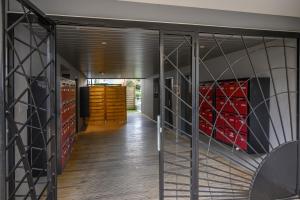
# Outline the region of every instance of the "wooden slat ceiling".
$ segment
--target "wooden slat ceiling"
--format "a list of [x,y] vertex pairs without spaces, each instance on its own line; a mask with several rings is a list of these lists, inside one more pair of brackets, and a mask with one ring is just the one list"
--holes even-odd
[[[146,78],[155,75],[159,73],[159,32],[151,30],[110,28],[88,27],[64,26],[57,26],[57,45],[58,53],[73,65],[83,72],[89,78]],[[165,54],[167,55],[185,40],[187,42],[180,47],[179,53],[180,57],[178,62],[179,66],[183,67],[191,65],[190,55],[191,56],[190,38],[179,36],[169,35],[165,37]],[[243,49],[245,49],[240,36],[220,35],[216,35],[216,39],[221,43],[222,48],[226,54]],[[208,51],[216,45],[214,38],[211,34],[199,34],[200,57],[204,56]],[[247,47],[255,46],[263,42],[261,37],[255,37],[253,38],[246,38]],[[205,58],[208,60],[222,55],[218,48],[214,48]],[[175,54],[170,56],[171,59],[174,59]],[[167,66],[169,70],[173,67]]]
[[59,26],[57,32],[57,46],[59,54],[67,60],[74,66],[80,69],[87,77],[120,78],[143,78],[148,77],[158,72],[159,68],[159,35],[158,31],[135,29],[97,28],[89,27]]

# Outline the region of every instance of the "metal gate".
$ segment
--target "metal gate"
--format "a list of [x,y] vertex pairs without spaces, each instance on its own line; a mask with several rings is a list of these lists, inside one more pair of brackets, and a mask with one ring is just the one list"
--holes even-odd
[[[206,33],[194,32],[190,33],[172,32],[161,32],[160,41],[160,65],[161,111],[158,129],[159,136],[160,164],[160,199],[251,199],[255,200],[288,199],[299,199],[299,78],[299,40],[293,37],[289,38],[288,34],[273,32],[252,32],[232,30],[232,34],[214,34],[223,29],[211,30]],[[173,79],[172,84],[167,83],[166,79]]]
[[[195,104],[195,94],[192,82],[194,81],[195,77],[192,77],[192,69],[195,69],[194,56],[194,40],[191,34],[175,34],[161,33],[160,43],[161,59],[160,79],[161,89],[161,116],[162,128],[160,156],[160,196],[166,198],[178,198],[189,199],[193,196],[191,188],[195,180],[192,177],[193,155],[197,155],[193,152],[192,137],[192,130],[196,128],[191,125],[197,123],[191,121],[197,117],[192,117],[195,113],[192,105]],[[174,79],[170,83],[170,78]]]
[[4,62],[0,77],[1,81],[1,120],[0,124],[1,128],[1,156],[1,182],[0,199],[34,199],[56,199],[56,117],[55,113],[56,101],[55,95],[56,88],[55,51],[55,24],[45,17],[43,13],[31,3],[27,0],[2,0],[4,29],[3,38],[3,58]]

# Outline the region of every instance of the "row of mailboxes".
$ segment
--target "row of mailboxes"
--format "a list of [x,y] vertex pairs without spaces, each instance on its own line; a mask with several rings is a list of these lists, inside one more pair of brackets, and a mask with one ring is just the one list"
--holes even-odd
[[247,150],[248,149],[247,136],[246,134],[239,132],[241,133],[237,133],[233,130],[225,127],[226,128],[219,128],[216,130],[216,134],[215,137],[217,140],[227,144],[233,145],[235,147],[239,148],[243,150]]
[[199,97],[199,108],[200,106],[199,113],[199,128],[201,133],[211,136],[213,133],[213,109],[214,101],[213,103],[214,87],[209,83],[205,84],[202,84],[199,89],[200,96]]
[[216,100],[216,111],[218,112],[222,112],[231,113],[239,115],[247,115],[248,111],[248,107],[247,100],[246,98],[231,98],[217,97]]
[[76,94],[75,91],[76,93],[75,89],[76,90],[75,86],[63,86],[61,89],[61,98],[63,101],[67,101],[71,99],[74,99]]
[[219,87],[216,87],[216,112],[217,110],[216,119],[216,132],[215,137],[217,140],[222,142],[247,151],[248,146],[247,141],[248,134],[247,131],[247,124],[246,117],[248,113],[248,102],[247,104],[248,96],[248,82],[244,81],[236,82],[232,81],[224,82],[219,83]]
[[70,156],[73,149],[74,148],[72,148],[75,141],[75,137],[73,136],[66,139],[68,140],[66,141],[65,142],[61,149],[61,164],[63,168],[66,164]]
[[76,113],[76,105],[74,101],[70,102],[66,104],[62,105],[61,112],[61,123],[63,124],[68,121],[71,119],[69,118],[73,118]]
[[220,82],[216,87],[216,96],[220,96],[235,97],[244,97],[244,98],[248,97],[248,82],[246,81],[238,81],[240,82],[232,81],[222,81],[224,82]]
[[207,96],[203,98],[201,97],[199,98],[200,100],[199,104],[200,108],[200,112],[203,110],[209,110],[207,109],[214,110],[214,109],[217,111],[223,111],[231,113],[237,113],[235,114],[245,115],[248,113],[248,109],[247,98],[232,96],[231,97],[225,96],[218,96],[217,94],[215,101],[213,96]]
[[[201,132],[202,132],[210,136],[213,134],[214,130],[216,130],[216,139],[223,138],[222,142],[231,143],[232,143],[229,139],[238,135],[242,135],[243,137],[242,138],[243,140],[236,143],[235,143],[238,147],[240,143],[243,143],[242,149],[245,149],[246,140],[248,135],[247,128],[247,124],[245,120],[246,119],[241,119],[234,116],[229,116],[225,118],[224,117],[220,117],[216,120],[216,124],[212,124],[214,123],[212,119],[205,119],[201,118],[200,121],[200,125],[199,125]],[[221,132],[225,132],[225,135],[227,135],[227,141],[226,139],[223,135],[219,135],[223,133]],[[215,125],[215,128],[212,127]]]
[[214,91],[215,89],[216,96],[238,97],[247,97],[248,93],[248,82],[246,81],[238,81],[240,82],[232,81],[221,81],[223,82],[218,82],[218,84],[210,83],[206,83],[201,85],[199,90],[201,98],[202,97],[212,96],[214,95]]
[[71,119],[62,125],[63,127],[62,126],[61,136],[61,140],[62,144],[64,144],[70,136],[76,133],[76,123],[75,114]]
[[75,81],[66,79],[61,79],[61,82],[60,95],[61,93],[60,102],[61,107],[60,112],[60,141],[59,145],[60,153],[60,165],[59,169],[61,173],[68,160],[72,151],[73,145],[75,139],[76,131],[76,85]]
[[[199,90],[200,95],[199,98],[199,126],[200,132],[214,138],[219,141],[249,152],[250,153],[254,153],[249,147],[249,145],[254,146],[256,152],[262,152],[262,149],[268,149],[267,137],[262,135],[265,130],[269,130],[269,124],[267,120],[267,108],[257,105],[265,99],[269,97],[270,89],[270,82],[269,78],[259,78],[255,79],[242,79],[237,81],[229,80],[223,80],[216,83],[213,82],[201,84]],[[250,107],[256,107],[255,113],[251,113]],[[263,130],[256,124],[258,123],[263,124]],[[250,129],[252,134],[248,134]],[[258,91],[262,91],[262,93],[256,92]],[[260,147],[262,143],[264,147]],[[254,132],[256,135],[252,136]]]
[[247,132],[247,124],[246,117],[233,115],[232,114],[224,113],[220,115],[217,115],[216,118],[216,127],[221,127],[219,128],[227,127],[233,129],[237,132],[242,132],[246,134]]

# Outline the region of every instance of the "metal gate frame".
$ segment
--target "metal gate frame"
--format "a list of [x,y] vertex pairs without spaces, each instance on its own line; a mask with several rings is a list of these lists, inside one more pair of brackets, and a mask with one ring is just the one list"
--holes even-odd
[[[56,35],[56,24],[51,20],[40,10],[28,0],[15,0],[21,10],[17,14],[10,11],[9,6],[10,0],[2,0],[1,3],[1,24],[3,28],[1,30],[1,59],[0,84],[0,134],[0,199],[16,199],[16,194],[22,186],[20,185],[27,184],[28,190],[18,198],[31,199],[38,199],[45,197],[52,200],[57,199],[57,182],[56,177],[57,155],[56,138],[57,140],[56,97],[56,43],[55,39]],[[37,154],[37,158],[41,160],[41,154],[46,156],[46,166],[35,170],[47,171],[45,176],[41,171],[36,177],[33,177],[33,170],[30,163],[35,166],[36,159],[29,161],[29,153],[33,147],[26,146],[21,136],[22,131],[29,128],[38,130],[45,144],[39,149],[40,153]],[[41,64],[39,73],[32,77],[28,75],[23,64],[32,58],[34,53],[38,54]],[[40,78],[44,80],[46,95],[40,103],[36,105],[36,99],[31,90],[32,83],[37,83]],[[14,106],[17,104],[22,104],[32,111],[32,112],[23,123],[15,121],[14,114]],[[28,43],[19,38],[16,38],[14,34],[14,28],[21,24],[26,24],[32,43]],[[23,77],[27,84],[19,96],[15,97],[14,92],[14,88],[15,82],[14,78],[15,74]],[[21,59],[18,49],[15,48],[14,40],[31,49],[27,55]],[[40,40],[38,40],[37,32],[32,26],[36,24],[48,34]],[[36,184],[38,184],[42,175],[46,181],[38,194],[36,191]],[[25,174],[20,180],[16,180],[15,173],[17,169],[23,169]],[[36,127],[30,125],[30,121],[35,117],[40,124]],[[41,123],[40,116],[40,112],[45,112],[46,121]],[[17,149],[21,157],[19,160],[15,160],[15,149]],[[25,94],[28,94],[28,101],[21,101]],[[44,51],[39,48],[44,44]],[[42,109],[44,104],[47,109]],[[17,65],[13,64],[16,59]],[[34,142],[37,136],[33,137]]]
[[[162,53],[163,43],[163,35],[164,31],[175,31],[182,30],[191,31],[192,36],[201,32],[212,33],[237,34],[256,36],[254,35],[281,37],[285,36],[298,38],[297,41],[297,88],[298,95],[297,96],[297,133],[297,140],[300,139],[299,129],[300,117],[299,118],[300,108],[299,94],[300,88],[299,61],[300,53],[299,49],[300,43],[299,39],[300,35],[299,33],[261,30],[252,30],[233,28],[225,28],[205,26],[195,25],[183,25],[165,23],[145,22],[134,22],[127,20],[122,20],[94,19],[92,25],[95,26],[99,26],[129,28],[140,28],[160,30],[161,34],[160,39],[160,64],[163,65]],[[3,45],[1,47],[1,66],[2,68],[0,72],[0,130],[0,171],[0,199],[6,199],[6,134],[7,128],[6,124],[5,103],[5,94],[6,90],[5,81],[5,68],[8,64],[3,62],[6,57],[5,51],[7,46],[4,41],[6,37],[5,31],[1,30],[1,37]],[[92,26],[89,20],[77,18],[57,16],[52,17],[62,24],[68,25],[75,25]],[[1,24],[2,26],[6,25],[6,4],[7,0],[3,0],[1,5],[2,15],[3,18]],[[163,172],[163,166],[160,166],[160,200],[164,199],[163,194],[163,177],[161,176]],[[32,12],[45,22],[44,14],[39,11],[34,6],[30,8]],[[193,87],[195,90],[197,82],[195,82],[199,77],[195,76],[193,82]],[[31,5],[28,0],[19,0],[27,5]],[[198,169],[193,169],[193,180],[196,180],[196,176],[195,172]],[[163,148],[164,141],[162,139],[159,144],[160,148]],[[163,156],[160,150],[160,161],[163,160]],[[53,57],[55,54],[55,47],[51,52]],[[197,139],[197,135],[193,133],[193,140]],[[161,92],[161,101],[164,97],[163,91]],[[53,37],[52,45],[54,45],[55,35]],[[194,151],[199,147],[193,145]],[[193,120],[194,128],[197,123]],[[161,122],[158,130],[160,130],[162,126]],[[297,185],[298,191],[300,191],[300,187]],[[300,177],[298,174],[298,179],[300,183]],[[195,96],[193,99],[197,103]],[[160,140],[162,138],[162,134],[160,134]],[[50,20],[46,19],[47,24]],[[162,111],[161,116],[165,115]],[[298,162],[300,166],[300,158]],[[193,194],[195,191],[191,190]],[[193,107],[197,107],[194,104]],[[54,150],[52,153],[56,153]],[[192,158],[196,161],[196,158]]]
[[[203,27],[195,28],[194,31],[187,32],[181,31],[180,27],[179,25],[177,30],[160,29],[160,86],[160,116],[158,116],[158,126],[157,130],[158,134],[159,166],[159,199],[161,200],[165,199],[164,177],[165,173],[164,160],[165,162],[164,153],[164,147],[165,143],[164,138],[164,130],[166,126],[164,122],[165,114],[165,90],[164,76],[165,54],[164,50],[165,46],[164,40],[166,35],[171,34],[180,36],[181,35],[189,35],[192,39],[192,58],[191,56],[192,64],[192,82],[191,80],[192,88],[192,126],[191,147],[192,151],[191,164],[191,174],[190,197],[191,200],[197,200],[199,197],[199,160],[198,156],[199,148],[199,128],[198,130],[199,117],[197,113],[199,106],[199,97],[198,93],[199,83],[199,41],[198,36],[200,33],[223,34],[245,36],[278,37],[289,37],[297,39],[297,66],[296,93],[297,91],[296,100],[296,122],[298,122],[296,125],[296,140],[299,141],[300,139],[300,87],[300,36],[296,33],[256,30],[252,30],[220,28],[213,29],[212,27],[207,28]],[[296,191],[300,194],[300,159],[297,160],[298,167]],[[300,155],[300,147],[298,143],[297,147],[298,151],[298,155]],[[171,198],[169,195],[167,199]]]
[[191,38],[192,42],[191,43],[191,65],[192,69],[191,71],[192,79],[191,84],[192,82],[192,132],[191,145],[192,149],[191,154],[192,154],[191,161],[191,167],[192,165],[191,174],[191,184],[190,195],[191,199],[198,199],[198,170],[199,170],[198,166],[199,160],[198,155],[199,147],[198,138],[199,140],[198,127],[197,125],[199,120],[197,116],[197,108],[199,105],[199,97],[197,88],[199,88],[199,74],[198,61],[197,57],[199,50],[198,37],[196,32],[171,31],[167,31],[161,30],[160,33],[160,77],[160,114],[158,122],[159,141],[159,185],[160,183],[159,192],[159,199],[162,200],[164,199],[164,175],[165,171],[164,164],[164,127],[166,126],[164,122],[165,114],[165,79],[164,75],[165,71],[164,65],[165,61],[164,43],[165,35],[187,36]]

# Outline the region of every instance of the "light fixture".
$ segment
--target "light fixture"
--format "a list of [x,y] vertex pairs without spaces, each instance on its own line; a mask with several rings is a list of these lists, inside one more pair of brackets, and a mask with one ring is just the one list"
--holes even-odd
[[199,49],[203,49],[207,46],[203,45],[198,46],[201,48]]
[[106,42],[101,42],[102,45],[106,45],[108,43]]

